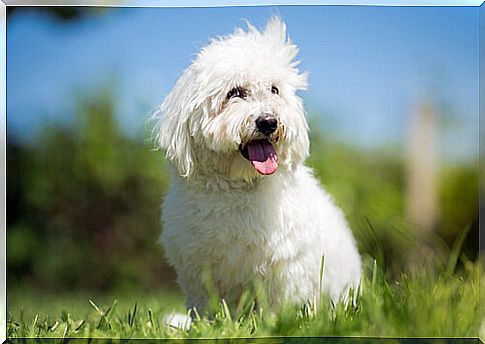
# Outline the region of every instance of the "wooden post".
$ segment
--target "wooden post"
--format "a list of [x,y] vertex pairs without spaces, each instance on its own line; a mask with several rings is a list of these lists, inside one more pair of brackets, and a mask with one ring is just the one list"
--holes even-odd
[[435,137],[437,129],[437,119],[434,104],[428,99],[419,103],[417,107],[411,114],[411,119],[408,146],[406,208],[408,220],[417,226],[419,236],[427,237],[432,231],[437,219],[438,209],[437,203],[436,174],[437,165],[435,141]]

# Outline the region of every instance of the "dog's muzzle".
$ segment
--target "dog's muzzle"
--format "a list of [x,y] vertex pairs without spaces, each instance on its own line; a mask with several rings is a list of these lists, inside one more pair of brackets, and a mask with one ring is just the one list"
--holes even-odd
[[255,124],[258,131],[263,134],[268,136],[269,135],[276,131],[278,126],[278,122],[277,118],[272,115],[268,114],[265,114],[260,116],[255,120]]
[[278,157],[275,149],[270,139],[270,135],[274,133],[278,128],[278,120],[273,114],[263,113],[255,121],[256,130],[259,134],[255,139],[245,143],[241,143],[239,147],[240,152],[245,159],[249,160],[256,171],[263,175],[269,175],[275,173],[278,167]]
[[278,167],[278,157],[276,151],[274,147],[270,141],[266,139],[260,139],[251,141],[246,144],[241,144],[239,147],[240,152],[245,159],[249,160],[256,171],[263,175],[269,175],[275,173]]

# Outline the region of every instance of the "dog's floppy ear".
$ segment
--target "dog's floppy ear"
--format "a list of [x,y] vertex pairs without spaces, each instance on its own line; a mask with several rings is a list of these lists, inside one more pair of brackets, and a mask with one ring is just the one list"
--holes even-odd
[[305,114],[303,105],[301,100],[299,97],[295,97],[295,102],[292,107],[297,112],[297,116],[293,116],[293,128],[294,130],[292,140],[293,142],[289,150],[289,156],[290,160],[294,163],[303,163],[309,155],[309,150],[310,146],[309,139],[309,129]]
[[166,151],[166,156],[175,166],[178,170],[181,176],[188,177],[194,169],[196,162],[192,147],[193,141],[190,128],[190,119],[197,110],[200,100],[196,98],[198,93],[194,88],[194,83],[188,80],[194,80],[194,72],[190,67],[182,75],[155,115],[157,122],[154,133],[156,138],[156,142],[158,147]]

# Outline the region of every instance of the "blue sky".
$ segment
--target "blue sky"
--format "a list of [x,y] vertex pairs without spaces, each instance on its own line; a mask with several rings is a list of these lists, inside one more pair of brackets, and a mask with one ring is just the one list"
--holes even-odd
[[177,77],[190,62],[194,55],[211,37],[228,33],[248,20],[257,26],[262,26],[271,15],[278,14],[287,22],[289,36],[300,48],[301,69],[310,72],[308,92],[302,93],[310,117],[317,117],[323,127],[336,138],[366,147],[386,145],[404,145],[407,133],[408,116],[417,102],[424,97],[433,97],[441,109],[442,127],[439,140],[440,152],[449,159],[462,159],[474,156],[478,150],[478,7],[281,6],[186,8],[119,8],[65,25],[44,13],[21,10],[9,18],[7,32],[7,127],[9,132],[28,139],[47,121],[62,122],[72,119],[78,94],[96,94],[100,86],[114,79],[118,82],[116,94],[117,116],[127,132],[139,136],[145,119],[172,87]]

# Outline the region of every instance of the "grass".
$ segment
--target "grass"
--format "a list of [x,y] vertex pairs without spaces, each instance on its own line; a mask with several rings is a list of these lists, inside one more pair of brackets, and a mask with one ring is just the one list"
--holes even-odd
[[214,318],[197,317],[189,331],[166,327],[163,318],[173,311],[184,312],[183,297],[174,291],[164,291],[154,295],[107,295],[94,297],[87,295],[58,295],[44,296],[23,290],[10,290],[8,296],[7,337],[54,337],[58,338],[77,337],[102,338],[201,338],[291,336],[365,336],[380,337],[477,337],[484,317],[479,308],[480,279],[482,268],[480,263],[464,262],[463,268],[453,274],[446,265],[440,269],[422,269],[418,272],[404,274],[393,282],[374,264],[367,264],[361,292],[347,308],[342,302],[332,305],[325,298],[316,309],[312,307],[299,307],[288,305],[276,314],[269,313],[264,309],[237,311],[229,308],[221,301]]

